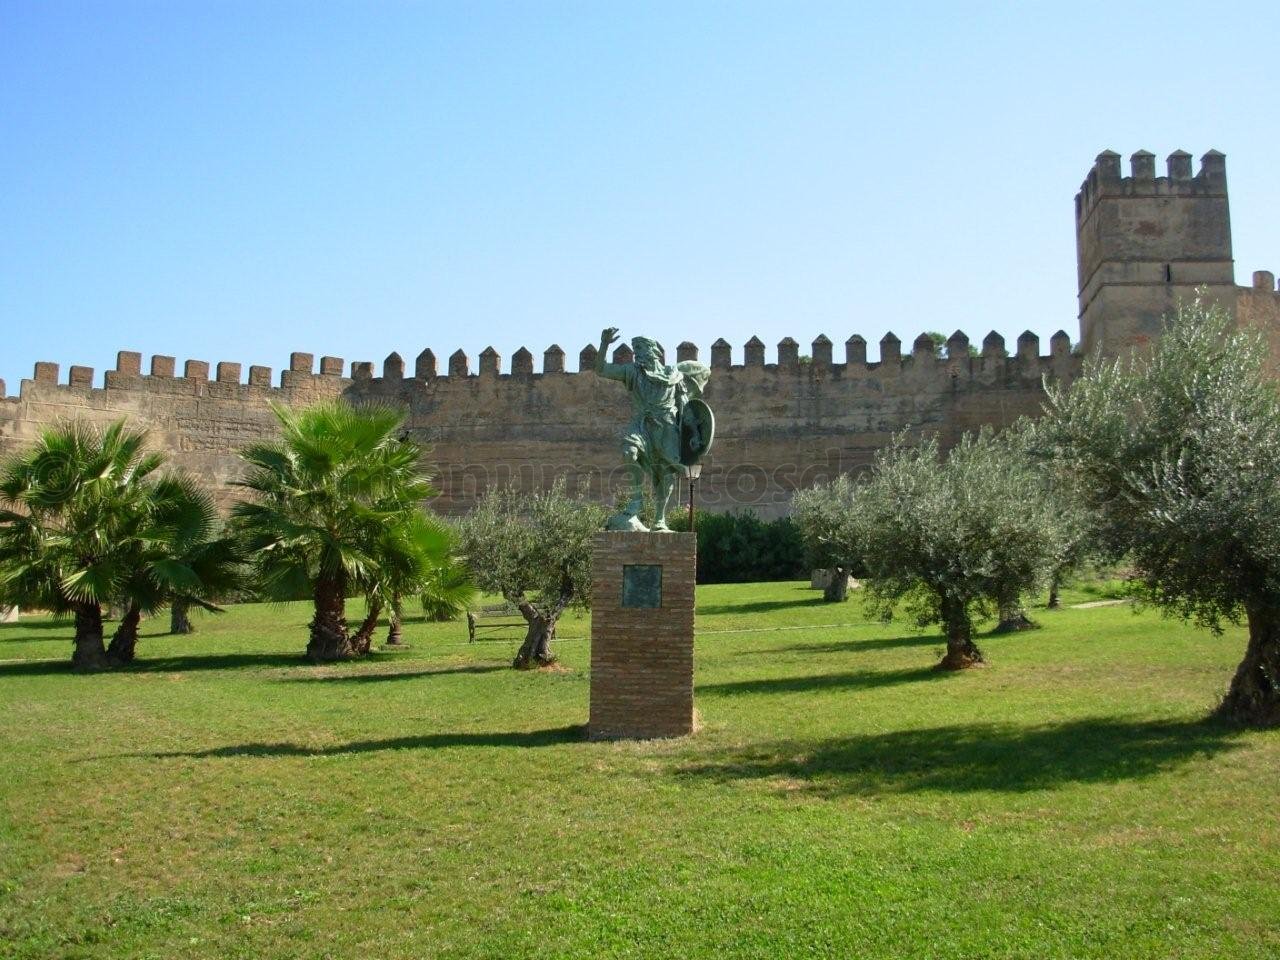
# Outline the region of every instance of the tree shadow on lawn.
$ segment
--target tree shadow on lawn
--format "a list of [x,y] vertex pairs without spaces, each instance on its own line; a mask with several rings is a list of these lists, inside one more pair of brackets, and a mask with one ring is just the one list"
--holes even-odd
[[885,671],[864,671],[757,679],[696,685],[696,693],[719,693],[723,694],[811,692],[828,689],[872,689],[904,683],[942,680],[952,675],[937,670],[931,666]]
[[71,618],[56,619],[40,616],[39,619],[22,619],[12,622],[0,624],[0,638],[11,632],[26,631],[42,631],[59,630],[65,632],[69,642],[74,632],[74,624]]
[[1206,758],[1241,747],[1235,729],[1209,721],[1143,721],[1114,718],[1091,718],[1029,727],[995,723],[966,724],[856,736],[811,744],[784,743],[682,768],[679,775],[723,782],[776,778],[807,781],[807,788],[821,795],[873,795],[933,790],[952,792],[994,791],[1019,792],[1049,788],[1068,783],[1115,782],[1149,777],[1196,758]]
[[[182,672],[247,668],[311,666],[301,654],[242,653],[215,655],[191,655],[151,658],[140,658],[129,665],[102,671],[100,675],[160,672]],[[45,660],[4,664],[0,664],[0,677],[69,674],[75,673],[69,654],[65,660],[51,661]]]
[[0,624],[0,644],[30,642],[65,642],[69,647],[73,644],[74,625],[70,619],[58,621],[44,619],[29,621],[25,620],[6,624]]
[[793,652],[820,653],[856,653],[862,651],[928,646],[938,647],[940,650],[946,646],[946,639],[936,634],[915,634],[901,637],[837,641],[808,644],[792,644],[774,647],[764,647],[738,652],[739,656]]
[[89,757],[82,760],[133,758],[182,758],[197,759],[243,757],[323,757],[397,750],[478,746],[493,747],[541,747],[585,740],[585,727],[580,724],[533,731],[499,732],[453,732],[357,741],[322,747],[311,747],[287,742],[238,744],[200,750],[117,754],[106,757]]
[[[0,641],[39,640],[57,640],[72,644],[75,630],[72,617],[56,618],[42,616],[38,619],[25,619],[12,623],[0,624]],[[144,618],[139,629],[139,637],[143,640],[151,638],[173,638],[199,642],[200,633],[179,636],[169,632],[167,614],[162,623],[159,618]],[[119,621],[104,617],[104,631],[108,640]],[[44,633],[55,632],[60,636],[21,637],[9,635],[28,631]]]
[[433,676],[468,674],[485,674],[495,672],[514,672],[509,662],[504,661],[500,664],[479,664],[409,670],[352,673],[348,674],[312,676],[295,676],[283,678],[282,682],[311,684],[318,683],[367,683],[402,680]]
[[774,600],[699,606],[696,610],[697,615],[764,613],[801,607],[821,606],[824,602],[820,593],[817,597],[808,597],[786,600]]

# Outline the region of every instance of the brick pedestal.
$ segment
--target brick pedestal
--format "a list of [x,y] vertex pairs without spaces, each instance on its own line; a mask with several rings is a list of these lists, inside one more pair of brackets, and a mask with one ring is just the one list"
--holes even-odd
[[597,533],[593,543],[592,641],[589,737],[595,739],[676,737],[693,732],[693,656],[696,535],[689,533],[656,534],[621,532]]

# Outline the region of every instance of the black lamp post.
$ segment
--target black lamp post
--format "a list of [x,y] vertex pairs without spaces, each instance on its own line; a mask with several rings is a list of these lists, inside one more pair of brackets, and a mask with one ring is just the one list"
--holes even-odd
[[696,484],[700,476],[701,468],[701,464],[693,464],[685,467],[685,471],[689,482],[688,505],[689,532],[695,532],[695,494]]

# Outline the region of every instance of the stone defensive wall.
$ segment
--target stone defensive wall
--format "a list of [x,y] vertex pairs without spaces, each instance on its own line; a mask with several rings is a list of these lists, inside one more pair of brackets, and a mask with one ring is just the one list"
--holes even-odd
[[[151,431],[153,445],[170,452],[174,463],[211,486],[223,509],[238,495],[231,483],[240,473],[239,448],[277,433],[270,402],[296,406],[337,397],[406,407],[410,434],[430,446],[429,460],[442,493],[435,506],[446,514],[465,511],[486,488],[510,483],[526,489],[545,486],[562,476],[571,487],[608,502],[624,484],[616,439],[631,410],[624,388],[591,373],[596,347],[583,348],[572,372],[561,347],[553,345],[543,353],[540,371],[528,349],[520,348],[506,367],[492,347],[480,353],[477,367],[459,350],[441,370],[430,348],[419,355],[411,372],[395,352],[380,365],[323,357],[297,352],[276,381],[270,368],[223,362],[186,361],[179,376],[174,358],[155,355],[144,374],[141,353],[124,351],[99,383],[92,368],[72,366],[64,378],[56,364],[41,361],[13,398],[0,387],[0,454],[18,449],[44,425],[76,416],[103,423],[122,417]],[[698,486],[698,506],[714,510],[750,508],[765,518],[783,514],[794,490],[867,465],[893,434],[906,429],[914,434],[935,433],[948,447],[965,431],[987,424],[998,427],[1040,412],[1044,377],[1069,380],[1081,369],[1066,332],[1054,334],[1044,355],[1037,336],[1025,332],[1010,352],[1001,336],[991,332],[977,348],[959,331],[941,349],[924,334],[906,352],[892,332],[880,339],[878,360],[868,361],[867,342],[856,334],[846,341],[838,361],[831,340],[819,335],[805,356],[791,337],[779,342],[771,360],[759,338],[749,339],[738,354],[721,338],[702,359],[713,369],[706,397],[717,415],[717,437]],[[700,359],[697,345],[685,342],[674,351],[678,360]],[[629,362],[632,350],[624,344],[614,351],[614,362]]]
[[1233,308],[1237,326],[1254,332],[1262,337],[1268,348],[1268,370],[1272,377],[1280,382],[1280,293],[1275,274],[1270,271],[1260,270],[1252,272],[1252,287],[1237,286],[1234,290]]

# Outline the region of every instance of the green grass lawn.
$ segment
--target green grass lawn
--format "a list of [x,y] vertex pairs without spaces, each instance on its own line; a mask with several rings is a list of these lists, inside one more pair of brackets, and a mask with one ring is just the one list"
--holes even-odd
[[518,673],[507,668],[514,643],[466,644],[464,624],[407,624],[410,650],[334,667],[302,664],[307,608],[246,606],[198,620],[195,636],[169,639],[146,623],[135,669],[97,677],[69,673],[69,626],[33,619],[0,628],[0,950],[5,957],[763,957],[1275,958],[1280,952],[1280,733],[1239,733],[1203,722],[1244,650],[1241,630],[1215,636],[1123,605],[1035,613],[1043,630],[981,640],[991,665],[956,675],[932,672],[942,643],[903,624],[868,623],[858,600],[827,606],[800,583],[701,587],[697,650],[698,735],[679,741],[592,744],[581,737],[588,699],[586,620],[569,620],[559,646],[566,672]]

